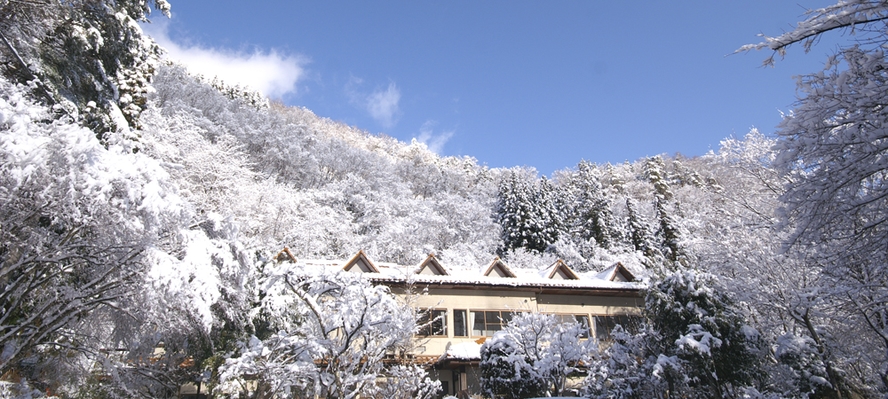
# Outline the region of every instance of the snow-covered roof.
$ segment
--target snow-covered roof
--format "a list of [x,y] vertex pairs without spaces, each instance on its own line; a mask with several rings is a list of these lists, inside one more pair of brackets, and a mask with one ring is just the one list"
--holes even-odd
[[480,360],[480,352],[481,344],[474,342],[463,342],[458,344],[449,345],[438,361],[441,362],[449,360]]
[[570,268],[566,264],[563,260],[559,259],[547,268],[540,272],[541,277],[548,279],[573,280],[579,280],[579,276]]
[[634,275],[624,266],[619,261],[613,265],[596,274],[595,277],[602,280],[621,282],[633,282],[636,280]]
[[446,269],[442,266],[433,253],[430,253],[424,261],[419,264],[414,274],[421,275],[449,275]]
[[345,264],[342,268],[342,270],[351,272],[372,273],[379,273],[379,270],[369,258],[363,250],[361,250],[349,260]]
[[481,274],[486,277],[513,278],[517,277],[512,270],[497,256],[485,269],[485,271]]
[[617,290],[636,291],[643,287],[622,264],[618,263],[598,273],[577,273],[560,260],[545,268],[540,269],[510,268],[498,256],[490,264],[479,267],[445,269],[433,254],[418,265],[401,265],[390,263],[371,261],[365,252],[360,251],[348,261],[336,260],[301,260],[297,262],[309,267],[324,267],[331,271],[339,270],[362,273],[369,279],[383,283],[403,283],[443,285],[502,287],[516,287]]

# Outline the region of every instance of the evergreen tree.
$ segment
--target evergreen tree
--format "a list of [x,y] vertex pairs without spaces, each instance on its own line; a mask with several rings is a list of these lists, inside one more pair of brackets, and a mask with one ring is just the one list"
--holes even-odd
[[655,283],[646,295],[645,318],[655,332],[647,342],[651,355],[675,357],[675,364],[679,364],[683,379],[670,381],[677,391],[687,389],[698,397],[721,398],[736,396],[736,388],[753,385],[761,370],[761,366],[766,353],[764,344],[757,331],[747,324],[744,316],[730,298],[717,285],[713,276],[693,271],[679,271]]
[[610,203],[604,192],[604,188],[592,164],[582,160],[578,165],[578,169],[575,181],[575,185],[578,191],[572,214],[574,218],[573,227],[576,236],[584,241],[594,239],[597,244],[603,248],[611,248],[617,246],[622,240],[617,220],[611,210]]
[[645,174],[655,189],[654,204],[659,224],[659,227],[656,233],[661,242],[662,251],[667,259],[673,264],[681,261],[684,257],[683,251],[680,245],[680,232],[676,220],[672,216],[668,208],[667,204],[674,201],[674,196],[669,184],[669,178],[665,169],[665,164],[661,156],[656,156],[647,159],[644,165]]
[[539,181],[539,186],[536,195],[535,202],[539,208],[538,213],[544,227],[542,237],[546,244],[546,247],[558,241],[559,238],[567,233],[568,229],[568,224],[566,215],[568,212],[568,203],[565,199],[564,191],[555,185],[546,177],[542,177]]
[[556,242],[564,230],[564,219],[561,215],[560,196],[557,189],[545,178],[536,183],[525,174],[515,171],[510,171],[500,184],[497,199],[495,215],[497,221],[502,227],[503,251],[523,248],[540,253],[545,251],[552,244]]
[[717,285],[713,276],[683,269],[654,282],[646,295],[644,315],[646,323],[637,335],[628,335],[619,330],[615,332],[615,343],[591,364],[586,393],[592,398],[673,398],[739,398],[753,391],[763,377],[763,365],[767,352],[767,347],[757,331],[746,323],[745,317],[734,302]]
[[681,234],[676,222],[667,210],[666,205],[666,201],[663,197],[657,196],[655,202],[656,213],[659,221],[659,228],[657,232],[657,236],[661,237],[664,256],[674,264],[684,261],[684,252],[680,245]]
[[574,320],[564,321],[552,314],[528,313],[520,313],[513,316],[504,329],[485,342],[481,349],[482,388],[492,397],[503,395],[514,397],[545,396],[559,396],[563,394],[568,376],[578,371],[581,366],[588,364],[590,357],[597,349],[593,341],[580,339],[588,334],[589,326],[582,325]]
[[518,399],[543,396],[545,389],[545,380],[533,371],[531,359],[520,351],[517,344],[513,341],[503,339],[486,341],[482,346],[480,366],[481,374],[481,389],[489,398],[504,397],[510,399]]
[[631,198],[626,198],[626,205],[628,217],[629,238],[634,250],[643,252],[650,259],[662,258],[662,255],[653,243],[653,239],[646,219],[638,212],[636,202]]

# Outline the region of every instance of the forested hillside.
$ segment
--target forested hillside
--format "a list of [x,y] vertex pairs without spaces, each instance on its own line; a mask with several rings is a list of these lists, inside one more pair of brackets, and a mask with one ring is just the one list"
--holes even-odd
[[[474,268],[499,255],[513,268],[543,268],[560,258],[577,271],[597,271],[620,262],[650,283],[645,329],[596,354],[590,366],[585,394],[591,397],[652,397],[668,390],[684,397],[879,397],[888,393],[888,271],[886,267],[884,131],[885,57],[881,49],[849,48],[832,60],[825,72],[801,79],[804,97],[782,126],[779,137],[767,137],[753,130],[744,137],[725,138],[718,150],[699,157],[660,155],[616,165],[584,161],[546,177],[531,168],[490,169],[469,157],[441,157],[419,142],[405,143],[314,115],[310,110],[273,103],[253,93],[189,75],[183,67],[168,62],[135,23],[151,13],[146,1],[0,2],[0,266],[0,396],[41,397],[173,397],[179,385],[199,378],[224,396],[224,371],[235,366],[227,361],[284,336],[299,317],[282,313],[272,287],[281,272],[272,270],[270,258],[286,246],[298,258],[345,259],[362,249],[376,260],[411,266],[434,252],[447,267]],[[838,13],[848,26],[885,13],[888,6],[874,0],[864,12],[843,3],[813,15],[798,30],[762,44],[776,51],[832,28],[823,16]],[[409,337],[414,320],[399,326]],[[167,2],[156,1],[154,10],[169,10]]]

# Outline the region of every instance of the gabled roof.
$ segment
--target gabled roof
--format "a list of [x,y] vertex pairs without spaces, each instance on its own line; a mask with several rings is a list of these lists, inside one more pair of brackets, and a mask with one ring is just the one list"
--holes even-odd
[[380,273],[379,269],[376,267],[363,250],[359,250],[359,252],[346,262],[342,269],[343,270],[348,272],[365,273]]
[[[366,278],[377,283],[393,285],[408,284],[433,284],[440,287],[451,288],[518,290],[530,289],[541,290],[552,293],[578,293],[596,295],[606,292],[610,294],[637,296],[642,288],[641,282],[630,270],[643,270],[640,265],[637,269],[631,269],[615,264],[600,273],[591,272],[579,273],[564,267],[557,262],[545,269],[535,268],[512,269],[498,257],[487,265],[464,263],[443,269],[445,275],[433,274],[440,263],[427,257],[422,263],[409,266],[392,263],[371,261],[366,252],[360,251],[348,260],[300,259],[295,263],[307,269],[334,273],[339,272],[349,272],[360,273]],[[572,271],[579,279],[562,279],[569,276],[568,270]],[[290,259],[283,250],[280,256],[284,259]]]
[[597,278],[608,281],[619,282],[635,282],[635,276],[624,266],[619,262],[618,262],[604,270],[596,275]]
[[420,263],[415,272],[415,274],[422,275],[431,275],[446,276],[450,275],[444,267],[442,266],[433,253],[430,253],[424,261]]
[[516,276],[506,264],[497,256],[490,264],[486,269],[483,275],[487,277],[512,278],[516,278]]
[[543,271],[543,277],[547,279],[558,280],[579,280],[579,276],[570,268],[566,265],[564,261],[559,259]]
[[297,263],[297,259],[291,252],[288,247],[284,247],[280,252],[273,257],[274,262],[283,262],[288,261],[293,263]]

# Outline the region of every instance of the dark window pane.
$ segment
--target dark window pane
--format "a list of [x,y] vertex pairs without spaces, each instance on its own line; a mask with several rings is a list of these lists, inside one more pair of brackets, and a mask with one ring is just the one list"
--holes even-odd
[[446,310],[432,310],[433,321],[431,325],[431,335],[442,336],[447,336],[446,321]]
[[575,318],[577,323],[579,323],[582,327],[583,325],[583,332],[581,336],[580,334],[580,338],[589,338],[590,325],[588,316],[584,315],[576,315]]
[[613,324],[611,318],[606,316],[595,316],[594,320],[595,322],[595,335],[598,340],[603,341],[611,339],[609,333],[612,327],[609,327],[608,324]]
[[454,310],[454,336],[468,336],[466,315],[466,310],[456,309],[458,310]]
[[500,322],[500,316],[501,318],[500,312],[496,311],[489,311],[484,313],[486,313],[486,321],[489,325],[494,323],[499,324]]
[[447,334],[446,327],[446,310],[428,310],[426,311],[420,312],[417,323],[421,326],[417,334],[427,336],[438,335],[438,336]]
[[472,335],[479,336],[484,335],[485,325],[484,321],[485,317],[484,312],[473,312],[473,324]]

